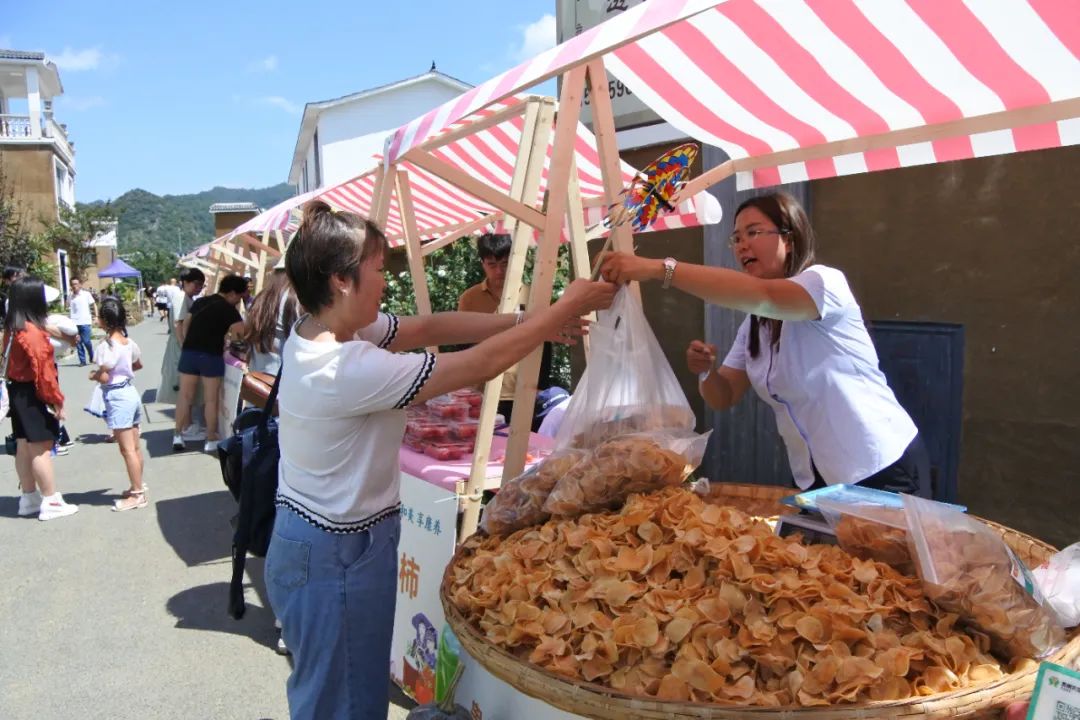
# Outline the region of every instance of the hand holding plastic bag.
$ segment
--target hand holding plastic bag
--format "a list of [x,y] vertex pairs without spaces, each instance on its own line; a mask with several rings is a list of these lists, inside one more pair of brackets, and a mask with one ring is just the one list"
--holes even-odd
[[702,460],[708,435],[694,434],[695,416],[644,315],[640,304],[627,288],[620,289],[612,305],[591,328],[590,362],[569,404],[556,439],[556,452],[532,469],[504,485],[485,509],[480,528],[491,534],[504,534],[546,521],[553,513],[564,518],[618,506],[632,493],[650,491],[682,482]]
[[590,327],[590,347],[589,364],[571,399],[556,438],[556,447],[594,448],[611,438],[632,434],[678,430],[692,432],[696,424],[694,413],[646,318],[639,302],[626,286],[619,290],[610,309],[599,314],[599,320]]

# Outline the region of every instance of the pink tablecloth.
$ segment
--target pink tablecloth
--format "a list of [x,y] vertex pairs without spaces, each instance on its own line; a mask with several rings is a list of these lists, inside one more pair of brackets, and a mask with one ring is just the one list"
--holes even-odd
[[[471,472],[472,456],[467,455],[456,461],[439,461],[403,446],[398,454],[401,471],[452,492],[456,490],[457,482],[468,478]],[[496,434],[492,441],[492,446],[486,474],[490,486],[497,487],[503,471],[503,461],[507,438]],[[552,439],[532,433],[530,437],[529,452],[538,458],[549,453],[553,443]]]

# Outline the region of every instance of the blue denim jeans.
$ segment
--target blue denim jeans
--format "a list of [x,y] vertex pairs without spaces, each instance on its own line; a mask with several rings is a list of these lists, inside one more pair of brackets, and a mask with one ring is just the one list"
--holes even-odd
[[274,612],[282,626],[282,636],[293,656],[293,670],[286,687],[292,720],[384,720],[388,715],[391,648],[397,585],[397,551],[401,522],[397,514],[360,533],[334,534],[315,527],[290,510],[279,506],[266,563],[267,593]]
[[80,365],[86,365],[87,359],[92,363],[94,362],[91,335],[92,325],[78,325],[78,338],[76,347]]

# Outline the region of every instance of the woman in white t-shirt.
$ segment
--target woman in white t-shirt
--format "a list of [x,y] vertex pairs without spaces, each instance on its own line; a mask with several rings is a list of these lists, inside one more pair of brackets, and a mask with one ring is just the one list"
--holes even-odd
[[140,347],[127,336],[125,307],[121,301],[113,297],[106,297],[99,305],[99,322],[106,335],[96,349],[95,356],[97,367],[90,374],[90,379],[100,383],[104,399],[106,422],[114,437],[126,467],[130,486],[114,504],[113,511],[125,511],[146,507],[148,503],[143,478],[143,461],[140,444],[141,397],[134,383],[134,372],[142,368]]
[[[278,511],[266,565],[268,595],[294,663],[287,689],[292,718],[384,720],[388,709],[389,662],[397,583],[397,546],[400,530],[398,451],[404,435],[406,406],[460,388],[474,386],[498,375],[550,338],[582,332],[581,315],[611,305],[615,286],[579,280],[571,285],[557,303],[530,316],[456,312],[404,319],[378,312],[385,285],[383,266],[387,241],[377,226],[351,213],[335,213],[322,202],[305,206],[304,221],[286,252],[286,271],[301,306],[311,313],[300,318],[283,347],[280,392]],[[478,342],[466,351],[437,355],[399,351]]]
[[804,209],[787,193],[777,193],[749,199],[737,208],[731,246],[744,272],[613,253],[603,263],[602,274],[609,281],[658,280],[714,304],[747,312],[735,341],[719,369],[715,367],[717,348],[695,340],[686,351],[690,369],[700,375],[700,394],[713,409],[724,410],[736,404],[750,385],[774,411],[797,487],[804,490],[836,483],[858,483],[867,487],[930,496],[929,458],[915,425],[888,387],[859,307],[842,271],[815,263],[814,234]]

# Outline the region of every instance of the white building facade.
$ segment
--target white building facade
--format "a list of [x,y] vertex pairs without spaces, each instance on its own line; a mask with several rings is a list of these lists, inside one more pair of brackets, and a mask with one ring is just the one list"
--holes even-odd
[[435,70],[434,66],[428,73],[332,100],[308,103],[305,108],[288,178],[298,193],[335,185],[350,179],[370,168],[373,163],[372,156],[383,151],[383,144],[388,134],[400,126],[470,89],[471,85]]

